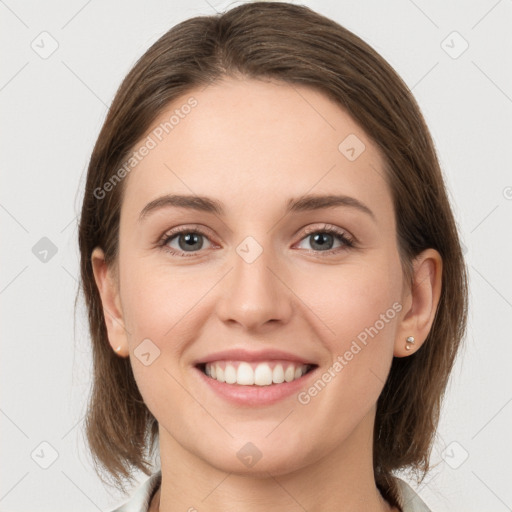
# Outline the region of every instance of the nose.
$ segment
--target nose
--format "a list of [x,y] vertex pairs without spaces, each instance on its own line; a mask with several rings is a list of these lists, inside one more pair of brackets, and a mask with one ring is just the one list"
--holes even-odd
[[[233,254],[233,268],[223,281],[223,291],[217,305],[217,313],[222,322],[238,324],[248,331],[257,331],[263,329],[269,324],[279,323],[286,324],[290,319],[293,309],[292,301],[294,296],[287,283],[280,266],[275,257],[274,252],[259,245],[253,241],[245,245],[241,244]],[[252,262],[254,251],[261,252]]]

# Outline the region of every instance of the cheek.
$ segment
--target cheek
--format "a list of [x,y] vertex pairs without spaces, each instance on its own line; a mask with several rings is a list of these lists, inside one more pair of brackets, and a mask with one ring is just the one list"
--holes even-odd
[[387,378],[393,357],[393,344],[401,306],[395,299],[400,298],[398,292],[400,285],[392,268],[386,269],[382,267],[349,265],[339,269],[328,279],[314,282],[319,285],[324,284],[329,288],[323,288],[323,295],[316,286],[313,293],[309,293],[305,302],[314,304],[315,322],[319,330],[318,334],[332,361],[325,361],[315,381],[299,395],[298,400],[305,413],[321,424],[330,426],[334,436],[341,438],[350,434],[375,405]]
[[179,409],[191,399],[179,384],[182,380],[183,372],[181,365],[183,349],[191,338],[197,335],[197,328],[204,323],[199,315],[205,314],[200,300],[214,284],[206,280],[198,284],[197,279],[171,269],[148,264],[142,259],[133,258],[131,266],[126,264],[125,278],[122,284],[123,304],[123,312],[129,336],[130,356],[135,379],[146,404],[156,417],[172,402],[174,409]]
[[165,420],[166,427],[174,431],[182,427],[179,418],[185,415],[188,407],[193,407],[190,397],[179,383],[183,380],[179,365],[181,353],[186,339],[186,329],[195,318],[193,305],[197,303],[202,294],[192,286],[186,286],[177,279],[151,268],[145,268],[141,261],[138,268],[132,266],[132,272],[126,275],[123,297],[123,312],[126,318],[130,341],[130,357],[135,381],[144,401],[149,409],[159,422]]
[[339,389],[338,399],[346,406],[353,409],[366,408],[376,400],[386,380],[392,360],[397,323],[402,306],[398,301],[401,282],[397,277],[395,267],[386,267],[378,266],[355,267],[348,269],[331,281],[329,288],[329,301],[323,301],[323,311],[315,311],[333,331],[323,336],[335,367],[330,370],[336,375],[334,387]]
[[194,307],[200,300],[203,293],[202,286],[198,286],[194,279],[176,272],[171,273],[169,268],[158,269],[150,265],[143,265],[145,261],[141,260],[134,265],[126,266],[127,270],[122,289],[123,301],[123,314],[126,320],[127,328],[132,335],[132,343],[137,343],[135,336],[154,337],[154,341],[158,344],[171,335],[170,330],[179,330],[179,322],[192,313]]
[[324,285],[315,278],[315,290],[307,292],[308,302],[311,306],[313,311],[329,329],[330,335],[323,338],[331,340],[331,346],[343,349],[346,341],[359,338],[364,343],[365,335],[369,337],[368,330],[375,337],[381,335],[386,336],[396,322],[398,308],[396,303],[400,296],[400,282],[396,277],[396,273],[391,267],[379,268],[367,266],[361,267],[353,266],[341,268],[336,272],[326,277]]

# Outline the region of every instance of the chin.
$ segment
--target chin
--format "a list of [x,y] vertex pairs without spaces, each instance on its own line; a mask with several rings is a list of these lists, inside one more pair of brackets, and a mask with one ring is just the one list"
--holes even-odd
[[209,453],[202,457],[205,462],[219,470],[241,476],[248,476],[258,478],[268,478],[269,474],[273,476],[283,475],[291,473],[300,469],[308,464],[308,454],[299,452],[293,446],[286,450],[281,445],[279,449],[267,440],[258,444],[258,441],[242,443],[236,442],[236,447],[228,448],[217,453]]

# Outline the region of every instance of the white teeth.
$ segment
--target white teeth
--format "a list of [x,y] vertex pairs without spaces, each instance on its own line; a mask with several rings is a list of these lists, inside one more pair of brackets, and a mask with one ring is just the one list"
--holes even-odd
[[266,386],[274,384],[280,384],[284,382],[291,382],[299,378],[307,372],[309,366],[292,363],[270,363],[268,362],[256,363],[241,362],[222,362],[206,363],[204,372],[210,377],[220,382],[225,382],[229,384],[247,385]]
[[277,364],[273,371],[273,382],[276,383],[280,383],[284,382],[284,372],[283,368],[281,364]]
[[254,372],[255,377],[254,378],[254,383],[259,386],[272,385],[272,377],[273,373],[268,364],[264,363],[262,364],[258,364]]
[[239,364],[237,372],[237,377],[236,382],[243,385],[253,385],[255,380],[253,371],[251,367],[248,363],[243,362]]
[[229,384],[233,384],[237,382],[237,373],[235,369],[232,365],[228,364],[227,364],[224,372],[225,382]]
[[295,376],[294,366],[289,366],[288,367],[284,374],[284,378],[286,382],[290,382],[294,380]]

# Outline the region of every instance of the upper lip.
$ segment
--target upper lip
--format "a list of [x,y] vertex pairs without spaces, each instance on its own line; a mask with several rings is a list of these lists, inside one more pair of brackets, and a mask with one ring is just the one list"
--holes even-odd
[[224,360],[243,361],[251,362],[256,361],[284,360],[304,364],[316,365],[315,363],[307,359],[297,355],[276,349],[268,349],[256,351],[252,351],[242,348],[236,348],[232,349],[212,353],[195,361],[195,365]]

